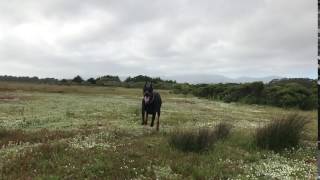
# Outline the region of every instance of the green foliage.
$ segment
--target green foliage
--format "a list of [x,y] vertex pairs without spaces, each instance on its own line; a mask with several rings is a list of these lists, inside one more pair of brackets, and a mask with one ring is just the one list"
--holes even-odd
[[96,84],[96,80],[94,78],[90,78],[86,81],[91,84]]
[[121,81],[119,77],[118,76],[106,75],[107,76],[102,76],[97,78],[96,80],[97,84],[102,85],[107,84],[111,82],[116,83],[120,83]]
[[142,88],[144,84],[146,81],[153,82],[154,88],[159,89],[173,89],[173,85],[177,84],[176,81],[172,80],[164,80],[159,77],[157,77],[153,78],[148,76],[140,75],[133,77],[128,77],[125,81],[121,81],[119,77],[120,76],[107,75],[96,78],[89,78],[89,79],[85,81],[79,75],[72,79],[64,79],[60,80],[53,78],[48,78],[40,79],[37,77],[26,77],[4,76],[0,76],[0,81],[11,82],[37,83],[53,84],[64,85],[71,85],[75,84],[88,85],[93,86],[91,85],[102,86],[122,87],[131,88]]
[[137,75],[139,76],[133,77],[134,78],[129,77],[124,81],[127,82],[148,82],[146,81],[150,82],[154,79],[152,78],[147,76],[141,75]]
[[230,132],[231,126],[228,125],[224,123],[222,123],[218,125],[213,129],[205,128],[201,128],[197,130],[177,130],[171,133],[171,134],[169,138],[169,144],[174,147],[180,150],[187,152],[201,152],[207,150],[219,140],[224,139],[228,136]]
[[256,145],[261,148],[274,150],[277,151],[283,150],[284,148],[288,148],[297,146],[302,138],[302,134],[304,130],[307,123],[309,122],[307,118],[303,116],[297,114],[293,114],[279,119],[276,119],[263,127],[259,128],[256,130],[255,141]]
[[270,86],[269,87],[266,91],[266,103],[269,104],[281,107],[297,107],[304,110],[312,109],[316,107],[315,98],[313,101],[312,96],[312,91],[301,85],[296,83],[289,83],[289,84]]
[[4,76],[0,76],[0,81],[2,81],[36,83],[56,84],[63,85],[71,85],[75,84],[119,87],[134,88],[143,88],[145,81],[153,82],[154,89],[170,89],[173,93],[186,95],[191,94],[200,97],[227,102],[239,102],[247,104],[258,104],[275,106],[285,108],[298,108],[304,110],[311,110],[317,108],[317,85],[315,80],[303,78],[292,78],[276,79],[267,84],[263,84],[262,82],[258,82],[239,84],[233,83],[221,84],[200,84],[194,85],[186,83],[178,83],[172,80],[164,80],[158,77],[154,78],[144,75],[140,75],[133,77],[128,77],[123,83],[118,76],[107,75],[96,78],[98,79],[90,78],[85,82],[79,75],[70,80],[66,79],[59,80],[52,78],[39,79],[38,77],[26,77]]
[[79,76],[74,77],[72,81],[76,83],[82,83],[84,81],[81,76],[77,75]]
[[305,78],[285,78],[281,79],[275,79],[269,82],[269,84],[274,86],[276,85],[280,86],[288,84],[295,83],[300,85],[309,89],[314,87],[315,82],[316,81],[311,79]]
[[5,76],[0,76],[0,81],[13,82],[20,82],[35,83],[39,83],[52,84],[56,84],[60,81],[58,79],[52,78],[40,78],[36,77],[20,76],[22,77],[11,76],[3,75]]
[[180,93],[185,95],[190,93],[192,92],[192,88],[191,85],[187,84],[189,83],[184,83],[182,84],[176,84],[174,87],[173,92],[177,94]]
[[139,76],[132,77],[128,77],[122,84],[122,86],[129,88],[141,88],[144,86],[145,82],[151,82],[153,83],[153,87],[157,89],[172,89],[173,87],[176,83],[176,81],[170,80],[164,80],[159,77],[154,78],[147,76],[141,75],[137,75]]
[[174,93],[188,94],[192,94],[196,96],[211,99],[217,100],[221,100],[225,102],[239,102],[247,104],[259,104],[275,106],[286,108],[298,108],[304,110],[309,110],[317,108],[317,90],[316,81],[308,79],[286,79],[282,80],[274,80],[267,84],[263,84],[262,82],[258,82],[239,84],[232,83],[224,84],[202,84],[196,85],[182,84],[178,84],[174,86]]
[[98,77],[96,80],[96,84],[100,86],[121,86],[121,81],[119,77],[118,76],[106,75],[107,76]]

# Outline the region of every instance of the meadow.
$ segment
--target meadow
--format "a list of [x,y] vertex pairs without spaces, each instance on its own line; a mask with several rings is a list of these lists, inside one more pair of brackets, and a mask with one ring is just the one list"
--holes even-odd
[[[180,95],[174,94],[167,90],[159,90],[163,100],[162,114],[160,120],[160,131],[158,132],[153,128],[141,125],[141,103],[142,89],[131,89],[112,87],[69,86],[43,85],[0,82],[0,179],[315,179],[316,172],[317,111],[305,111],[294,109],[287,109],[258,105],[247,105],[235,103],[227,103],[198,98],[190,95]],[[258,148],[253,143],[253,139],[256,129],[278,117],[286,115],[296,113],[311,119],[303,135],[303,140],[298,147],[290,148],[277,152]],[[219,122],[226,122],[233,125],[229,137],[216,143],[206,151],[200,153],[196,152],[184,152],[171,146],[168,142],[171,133],[179,129],[197,129],[203,127],[214,128]]]

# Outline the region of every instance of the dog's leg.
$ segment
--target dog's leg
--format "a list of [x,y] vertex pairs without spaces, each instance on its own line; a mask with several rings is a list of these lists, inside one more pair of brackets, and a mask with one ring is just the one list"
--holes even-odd
[[145,123],[145,106],[143,98],[142,100],[141,112],[142,118],[142,125],[146,124]]
[[156,130],[159,131],[159,124],[160,112],[157,112],[157,125]]
[[156,114],[154,112],[152,115],[151,127],[153,127],[154,123],[155,117]]
[[148,123],[148,114],[149,113],[145,112],[145,124],[143,125],[147,125]]
[[142,125],[146,124],[145,123],[145,113],[142,109]]

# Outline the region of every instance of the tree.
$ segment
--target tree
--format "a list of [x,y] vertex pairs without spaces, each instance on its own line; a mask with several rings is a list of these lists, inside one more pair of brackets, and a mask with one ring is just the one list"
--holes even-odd
[[79,76],[79,75],[75,77],[72,81],[73,82],[78,83],[82,83],[84,81],[81,76]]
[[96,80],[94,78],[90,78],[86,81],[91,84],[96,84]]
[[148,81],[149,82],[153,81],[153,78],[147,76],[141,75],[137,75],[139,76],[133,77],[134,78],[129,77],[124,81],[127,82],[144,82]]
[[102,76],[97,78],[96,81],[107,82],[121,82],[120,78],[118,76],[106,75],[107,76]]

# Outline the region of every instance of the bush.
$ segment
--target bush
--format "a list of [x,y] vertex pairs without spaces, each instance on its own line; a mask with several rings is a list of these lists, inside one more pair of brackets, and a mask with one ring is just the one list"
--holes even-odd
[[191,84],[175,84],[173,91],[175,93],[188,94],[192,93],[194,96],[206,98],[216,100],[220,100],[228,103],[233,102],[239,102],[247,104],[259,104],[275,106],[285,108],[298,108],[304,110],[311,110],[317,108],[317,87],[316,80],[308,79],[282,79],[280,80],[274,80],[267,84],[265,84],[262,82],[242,83],[242,84],[237,83],[213,84],[199,84],[195,85]]
[[212,129],[208,128],[201,128],[197,130],[176,130],[172,132],[169,138],[169,143],[171,146],[176,148],[185,152],[201,152],[207,150],[219,140],[221,139],[225,139],[229,134],[231,127],[231,126],[224,123],[221,123]]
[[216,139],[220,139],[222,140],[228,137],[230,133],[230,129],[231,131],[232,126],[226,123],[219,123],[215,128],[213,134],[214,132],[214,135],[218,138]]
[[72,81],[76,83],[82,83],[84,81],[81,76],[77,75],[79,76],[74,77]]
[[281,118],[273,120],[272,122],[256,130],[255,141],[256,145],[261,148],[277,151],[283,150],[285,148],[293,147],[298,145],[301,139],[303,131],[304,130],[307,123],[309,122],[306,117],[297,114],[293,114],[291,115],[285,116]]

